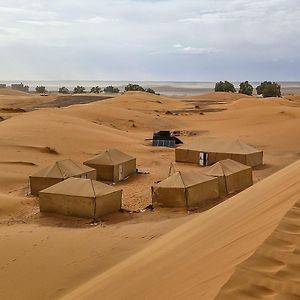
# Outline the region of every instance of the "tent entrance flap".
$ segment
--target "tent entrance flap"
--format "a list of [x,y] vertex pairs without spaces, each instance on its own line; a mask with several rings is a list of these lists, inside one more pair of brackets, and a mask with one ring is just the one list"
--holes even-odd
[[204,152],[200,152],[199,155],[199,165],[203,166],[207,166],[208,164],[208,153]]

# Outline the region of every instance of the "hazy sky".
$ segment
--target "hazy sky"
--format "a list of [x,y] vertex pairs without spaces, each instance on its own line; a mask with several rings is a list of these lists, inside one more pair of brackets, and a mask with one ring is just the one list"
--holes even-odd
[[210,81],[227,79],[232,80],[300,80],[300,0],[115,0],[42,0],[38,1],[20,0],[0,0],[0,79],[42,79],[46,80],[67,79],[132,80],[157,80]]

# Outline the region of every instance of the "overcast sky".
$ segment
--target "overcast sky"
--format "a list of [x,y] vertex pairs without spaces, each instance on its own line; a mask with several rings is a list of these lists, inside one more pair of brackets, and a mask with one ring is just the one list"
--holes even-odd
[[0,80],[21,79],[46,80],[78,79],[119,80],[176,80],[180,81],[249,80],[300,80],[300,0],[115,0],[42,0],[38,1],[20,0],[0,0]]

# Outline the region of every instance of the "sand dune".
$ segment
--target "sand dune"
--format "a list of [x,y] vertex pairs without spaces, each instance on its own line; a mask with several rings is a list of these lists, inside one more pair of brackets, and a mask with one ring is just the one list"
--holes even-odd
[[[168,289],[159,289],[163,298],[165,291],[173,290],[176,297],[193,297],[201,285],[202,299],[214,297],[234,272],[233,268],[255,252],[294,203],[298,190],[289,184],[296,183],[299,165],[290,168],[265,182],[261,180],[298,159],[300,143],[299,135],[300,111],[296,104],[292,106],[288,100],[263,100],[232,94],[217,93],[201,95],[200,99],[224,102],[218,105],[223,111],[200,114],[185,109],[195,106],[184,99],[164,97],[142,93],[124,93],[113,99],[62,108],[50,108],[22,113],[6,113],[10,118],[0,123],[0,243],[5,246],[0,248],[0,299],[55,299],[86,282],[89,287],[99,280],[99,288],[108,293],[114,278],[121,291],[137,293],[136,295],[154,295],[157,286],[165,282]],[[191,142],[202,136],[217,136],[225,138],[238,138],[265,151],[265,166],[255,169],[253,192],[243,193],[202,215],[196,214],[187,215],[184,211],[160,210],[143,214],[119,214],[106,217],[102,226],[90,227],[89,221],[39,214],[37,199],[25,196],[28,190],[28,175],[56,160],[67,158],[83,161],[107,148],[117,148],[137,157],[138,168],[150,171],[150,175],[138,175],[118,184],[124,191],[124,208],[137,211],[149,204],[151,199],[150,187],[152,183],[167,176],[170,163],[174,161],[174,149],[150,147],[150,141],[145,141],[155,129],[177,129],[186,132],[180,138],[185,142]],[[298,226],[294,220],[298,212],[296,205],[284,219],[287,223],[280,228],[280,238],[268,241],[268,251],[293,253],[292,258],[300,253],[297,240]],[[271,271],[279,274],[277,279],[297,281],[294,263],[276,256],[258,259],[257,265],[267,266]],[[40,96],[25,99],[20,95],[11,95],[6,107],[28,107],[42,100]],[[148,282],[140,284],[135,267],[144,267],[142,275],[160,274],[153,278],[147,277]],[[258,287],[255,293],[267,296],[286,292]],[[178,169],[194,169],[198,167],[179,163],[174,166]],[[157,240],[162,235],[189,221],[186,225]],[[83,286],[73,295],[87,295]],[[169,110],[181,110],[177,115],[165,114]],[[259,273],[255,261],[250,272]],[[132,280],[122,280],[122,274],[129,276]],[[120,270],[120,277],[116,276],[113,270]],[[223,229],[219,222],[227,223]],[[285,239],[287,234],[294,239]],[[143,249],[143,254],[134,254]],[[201,278],[210,278],[205,283]],[[260,285],[255,281],[251,286]],[[82,245],[78,246],[78,240],[82,241]],[[174,273],[169,271],[172,265]],[[133,257],[123,263],[129,256]],[[93,286],[91,291],[97,293]],[[112,287],[113,293],[118,291]]]
[[2,95],[15,96],[28,96],[28,93],[9,88],[2,88],[4,89],[0,89],[0,93],[1,97]]
[[[33,105],[46,102],[53,100],[57,97],[57,94],[53,93],[46,97],[39,94],[35,94],[14,90],[8,88],[6,89],[0,89],[0,112],[2,108],[3,109],[25,109],[30,107]],[[2,111],[1,114],[3,113]]]
[[[300,194],[300,161],[273,175],[227,201],[197,217],[166,235],[141,252],[102,274],[68,295],[63,299],[91,299],[101,294],[102,298],[117,299],[214,299],[221,287],[226,281],[236,266],[252,254],[261,243],[271,234],[288,210],[299,200]],[[266,269],[270,272],[278,272],[285,264],[272,258],[266,258],[257,263],[260,268]],[[280,276],[288,277],[292,272],[288,269]],[[228,299],[239,299],[232,297]],[[279,228],[284,225],[280,224]]]
[[202,94],[198,95],[189,96],[185,97],[189,99],[200,100],[209,100],[228,101],[232,101],[237,100],[241,98],[248,98],[250,99],[255,97],[245,95],[243,94],[235,93],[217,92],[213,92],[211,93]]

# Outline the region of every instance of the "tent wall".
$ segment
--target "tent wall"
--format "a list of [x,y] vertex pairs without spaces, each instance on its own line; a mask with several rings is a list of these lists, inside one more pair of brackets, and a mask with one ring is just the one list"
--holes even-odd
[[[56,213],[64,215],[68,215],[77,217],[90,218],[94,217],[94,197],[81,197],[65,195],[55,194],[49,194],[40,192],[40,196],[39,200],[40,206],[40,211],[43,212]],[[122,191],[120,190],[111,193],[106,195],[98,196],[96,199],[96,213],[95,217],[97,218],[110,213],[117,211],[121,208],[122,195]]]
[[116,182],[120,181],[133,174],[136,173],[136,159],[132,159],[132,160],[124,162],[121,164],[114,166],[114,170],[113,181]]
[[78,176],[74,176],[74,177],[83,178],[89,179],[96,180],[97,176],[97,171],[95,170],[91,170],[93,171],[87,172]]
[[[64,180],[65,179],[59,178],[37,177],[31,177],[30,175],[29,179],[30,185],[30,190],[32,195],[37,196],[39,192],[40,191],[56,184]],[[80,178],[84,178],[96,180],[96,170],[91,170],[91,171],[74,176],[72,177]]]
[[220,195],[224,195],[232,193],[241,191],[249,187],[253,184],[252,171],[251,167],[232,174],[225,176],[227,177],[221,176],[217,176],[219,188]]
[[246,164],[246,154],[241,154],[227,153],[209,152],[208,153],[208,159],[209,165],[211,165],[217,162],[222,160],[231,159],[235,161],[239,162],[243,164]]
[[60,214],[73,216],[77,217],[92,218],[94,213],[93,198],[72,196],[55,194],[49,194],[41,192],[40,191],[39,196],[40,211],[43,212],[57,213]]
[[[208,164],[211,165],[219,161],[227,159],[231,159],[241,163],[252,167],[255,166],[261,165],[263,162],[263,153],[264,152],[260,151],[255,153],[245,154],[226,153],[212,152],[206,152],[204,153],[208,153]],[[178,149],[175,149],[175,158],[176,162],[182,162],[199,164],[199,160],[200,152],[202,151],[198,151],[185,149],[176,148]]]
[[227,193],[227,182],[225,177],[223,176],[220,176],[216,177],[218,180],[219,191],[220,195],[226,195]]
[[259,151],[261,152],[252,153],[247,155],[246,165],[254,167],[255,166],[262,165],[263,163],[263,151]]
[[181,162],[194,163],[199,164],[199,157],[200,153],[201,152],[192,150],[176,148],[175,151],[175,161],[177,162]]
[[238,192],[243,190],[247,188],[253,184],[252,174],[252,170],[253,169],[249,168],[233,174],[226,176],[226,180],[227,192],[229,193]]
[[30,190],[32,195],[37,196],[39,192],[40,191],[49,187],[62,181],[63,180],[59,178],[55,178],[37,177],[31,177],[30,175],[29,179],[30,185]]
[[95,178],[99,181],[108,181],[117,182],[124,179],[125,178],[132,174],[136,173],[136,159],[132,159],[132,160],[127,161],[117,165],[105,165],[91,164],[87,162],[85,163],[84,164],[92,168],[96,169],[97,177]]
[[193,186],[187,188],[188,207],[196,207],[202,202],[209,200],[215,199],[219,197],[219,192],[218,179],[216,178],[214,179],[209,181],[203,182]]
[[123,191],[119,190],[112,193],[98,197],[96,199],[96,218],[98,218],[102,216],[110,213],[115,212],[121,209],[122,201],[122,192]]
[[96,165],[87,163],[83,163],[86,165],[96,170],[96,180],[101,181],[113,181],[114,179],[114,166],[106,165]]
[[166,188],[155,186],[153,188],[152,198],[152,202],[165,207],[186,207],[186,196],[185,189],[183,188]]
[[247,155],[249,154],[231,154],[231,157],[228,157],[231,159],[238,162],[243,164],[246,165],[247,165]]

